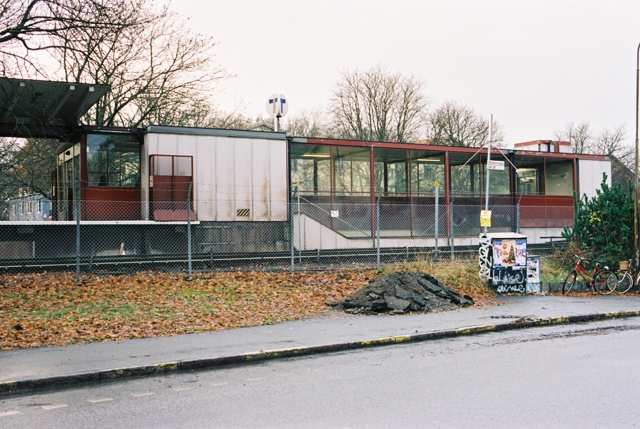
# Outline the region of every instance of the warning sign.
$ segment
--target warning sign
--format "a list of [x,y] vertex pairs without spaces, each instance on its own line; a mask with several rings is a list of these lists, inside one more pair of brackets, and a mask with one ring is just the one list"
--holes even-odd
[[480,216],[480,226],[483,227],[491,227],[491,211],[489,210],[482,210]]

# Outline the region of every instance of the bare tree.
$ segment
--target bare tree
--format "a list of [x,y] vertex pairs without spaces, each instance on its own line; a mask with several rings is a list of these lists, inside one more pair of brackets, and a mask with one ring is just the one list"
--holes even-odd
[[14,164],[15,155],[19,147],[17,139],[11,138],[0,138],[0,200],[3,200],[12,195],[13,191],[12,180],[13,171],[15,163]]
[[24,76],[28,74],[47,77],[47,75],[39,65],[37,53],[60,47],[66,34],[75,29],[82,28],[99,28],[105,30],[116,30],[131,25],[133,19],[121,12],[128,11],[135,11],[138,6],[138,0],[0,0],[0,62],[4,76]]
[[634,175],[635,165],[635,147],[624,143],[627,135],[625,124],[623,124],[611,129],[605,129],[600,132],[596,138],[593,150],[594,154],[604,154],[610,157],[612,162],[611,166],[612,170],[611,175],[612,182],[621,184],[625,190],[628,184],[635,181]]
[[286,133],[294,136],[315,137],[331,137],[331,132],[323,118],[321,111],[316,110],[311,112],[303,111],[297,116],[291,117],[287,120],[285,128]]
[[422,117],[427,105],[427,100],[423,92],[423,83],[414,77],[405,77],[398,73],[390,73],[380,65],[363,72],[356,71],[343,73],[341,81],[336,84],[330,106],[330,110],[336,135],[341,138],[349,138],[362,140],[398,142],[408,142],[415,141],[420,137]]
[[[615,128],[602,130],[598,135],[593,146],[593,150],[595,154],[602,154],[611,156],[615,156],[619,159],[624,160],[631,158],[634,152],[634,148],[623,143],[628,135],[624,124]],[[635,161],[632,159],[629,165],[633,165]]]
[[12,160],[13,164],[11,172],[12,182],[14,189],[14,194],[21,195],[39,194],[51,199],[51,175],[56,167],[56,159],[55,155],[59,142],[58,140],[37,138],[32,138],[23,141],[15,152]]
[[[427,138],[431,140],[432,144],[452,146],[475,147],[482,147],[488,143],[490,119],[479,115],[471,108],[452,101],[446,101],[427,116]],[[504,141],[504,137],[500,125],[494,122],[492,129],[492,143],[499,147]]]
[[618,183],[625,186],[629,183],[633,183],[635,179],[633,173],[635,166],[635,148],[631,145],[625,144],[627,133],[624,123],[612,129],[603,129],[594,137],[588,122],[584,121],[577,124],[573,123],[567,124],[564,129],[555,132],[555,137],[559,140],[571,142],[573,153],[605,155],[610,156],[612,163],[612,168],[611,179],[613,183]]
[[[151,123],[161,123],[165,125],[182,125],[201,126],[206,125],[206,112],[213,110],[204,94],[212,92],[212,84],[226,75],[222,69],[213,65],[212,58],[215,44],[211,38],[191,33],[182,20],[166,8],[155,9],[151,0],[137,0],[138,9],[122,11],[123,15],[140,17],[132,25],[120,27],[117,31],[94,27],[81,27],[70,29],[63,37],[63,44],[53,50],[54,56],[62,65],[66,81],[95,82],[111,85],[111,91],[98,102],[88,114],[87,122],[102,126],[139,126]],[[94,13],[99,14],[100,10],[95,8]]]
[[8,198],[16,195],[13,179],[14,158],[18,147],[18,143],[17,139],[4,138],[0,138],[0,220],[8,220],[9,208]]
[[59,144],[58,140],[46,139],[26,139],[4,138],[0,142],[0,200],[22,195],[39,194],[51,199],[51,175],[55,168],[55,151]]
[[572,147],[573,153],[593,153],[594,147],[594,139],[588,122],[584,121],[577,124],[572,122],[566,125],[564,129],[554,131],[555,138],[560,141],[570,142]]

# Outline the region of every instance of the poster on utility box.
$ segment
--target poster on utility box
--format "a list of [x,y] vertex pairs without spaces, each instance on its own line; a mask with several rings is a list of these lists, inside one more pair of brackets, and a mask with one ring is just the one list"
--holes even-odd
[[510,267],[513,269],[522,269],[526,268],[527,257],[526,250],[526,239],[493,239],[493,268],[505,268]]

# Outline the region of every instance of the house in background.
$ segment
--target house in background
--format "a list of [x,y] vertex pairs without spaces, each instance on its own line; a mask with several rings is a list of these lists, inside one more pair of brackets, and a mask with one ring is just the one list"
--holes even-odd
[[556,153],[572,153],[571,143],[566,141],[542,140],[533,140],[535,141],[522,142],[514,144],[514,149],[518,150],[529,151],[541,152]]
[[40,194],[34,194],[25,196],[12,198],[9,199],[9,221],[47,221],[51,220],[51,200]]

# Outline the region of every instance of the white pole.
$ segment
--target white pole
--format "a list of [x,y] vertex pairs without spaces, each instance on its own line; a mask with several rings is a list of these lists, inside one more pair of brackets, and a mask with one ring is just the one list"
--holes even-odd
[[[489,203],[489,188],[490,190],[489,184],[490,172],[489,168],[492,139],[492,128],[493,116],[491,113],[490,117],[489,130],[488,141],[488,145],[487,160],[485,172],[486,172],[486,182],[485,205],[485,211],[489,210],[488,209]],[[484,232],[487,233],[487,226],[484,227]]]

